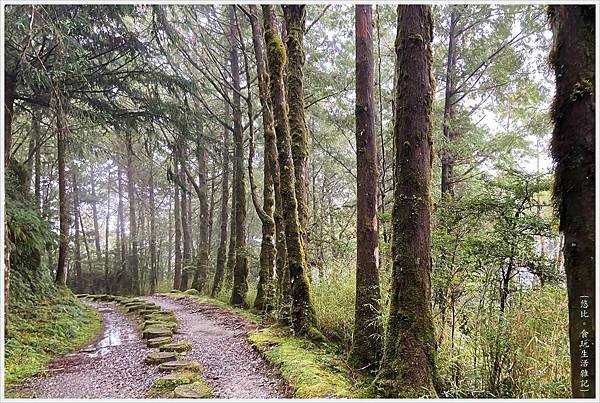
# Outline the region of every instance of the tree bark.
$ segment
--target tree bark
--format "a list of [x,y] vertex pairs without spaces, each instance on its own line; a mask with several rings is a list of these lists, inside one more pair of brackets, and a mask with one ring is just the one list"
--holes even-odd
[[377,364],[381,354],[381,333],[378,321],[380,292],[379,285],[379,259],[378,242],[379,238],[377,210],[378,195],[377,146],[375,126],[374,73],[373,40],[372,35],[372,6],[355,6],[356,69],[356,131],[357,175],[357,256],[354,336],[351,357],[357,367],[373,366]]
[[66,286],[67,274],[67,261],[69,237],[69,205],[67,197],[67,191],[65,161],[66,148],[65,139],[67,134],[66,119],[64,108],[64,100],[59,83],[55,83],[54,105],[56,116],[56,127],[58,167],[59,197],[59,248],[58,261],[55,282],[57,285]]
[[273,306],[273,296],[272,284],[275,268],[276,251],[275,246],[275,221],[274,216],[275,194],[275,186],[279,189],[279,168],[277,156],[276,142],[272,111],[270,105],[269,79],[265,68],[263,39],[256,5],[249,5],[253,44],[257,69],[259,92],[259,98],[261,106],[264,138],[264,166],[263,175],[264,179],[263,198],[263,204],[262,209],[259,204],[252,178],[252,158],[254,149],[252,139],[249,157],[249,174],[253,201],[262,223],[262,239],[260,255],[260,263],[259,280],[254,308],[259,311],[269,311]]
[[126,137],[127,143],[127,181],[129,208],[129,224],[130,246],[129,266],[131,274],[131,280],[132,282],[130,292],[136,295],[141,295],[141,286],[139,268],[138,237],[138,230],[136,222],[136,215],[135,178],[135,169],[133,159],[133,141],[131,133],[127,133]]
[[454,196],[453,171],[454,166],[453,157],[448,148],[455,136],[454,131],[451,127],[454,115],[453,102],[453,97],[455,93],[455,83],[454,81],[455,67],[457,61],[456,40],[456,33],[457,23],[460,16],[457,10],[451,11],[448,41],[448,49],[446,65],[445,82],[445,93],[443,123],[443,132],[446,144],[441,156],[442,164],[441,189],[442,196]]
[[97,206],[97,198],[95,186],[95,176],[92,172],[91,183],[91,192],[93,197],[92,206],[92,211],[94,230],[94,236],[96,255],[96,259],[100,260],[101,256],[101,251],[99,229],[98,217]]
[[[187,200],[189,196],[186,185],[186,188],[182,188],[180,192],[180,204],[181,224],[183,241],[182,270],[180,290],[184,291],[188,289],[189,272],[189,268],[191,264],[191,243],[190,222],[190,218],[188,215],[188,204]],[[180,183],[183,185],[187,183],[183,166],[183,158],[180,162],[181,166],[179,176]],[[181,149],[179,154],[181,157]]]
[[270,86],[278,153],[280,168],[280,187],[287,247],[287,260],[290,274],[292,303],[291,318],[293,329],[298,334],[316,338],[322,337],[316,328],[317,322],[314,308],[312,304],[308,270],[298,215],[298,208],[295,191],[295,177],[291,146],[291,139],[283,79],[283,69],[286,59],[286,52],[285,47],[274,26],[274,15],[271,6],[263,5],[263,13],[269,74],[271,79]]
[[431,244],[430,224],[431,204],[430,200],[432,151],[431,140],[431,114],[434,86],[431,70],[432,58],[431,44],[432,36],[432,23],[431,6],[418,5],[414,6],[398,6],[398,29],[395,46],[397,79],[395,96],[396,110],[394,125],[396,186],[394,190],[392,249],[393,260],[390,308],[383,357],[377,381],[387,397],[412,398],[426,396],[436,396],[435,340],[430,298]]
[[155,200],[154,179],[154,175],[152,163],[150,163],[149,182],[149,198],[150,220],[150,236],[149,243],[150,265],[150,295],[155,293],[158,280],[158,263],[156,245],[156,211]]
[[[227,258],[226,254],[227,250],[227,233],[228,215],[229,183],[229,128],[223,127],[223,139],[222,160],[223,166],[222,181],[221,185],[222,189],[220,217],[220,225],[219,244],[217,252],[217,257],[215,273],[211,294],[214,298],[221,289],[225,268]],[[225,114],[229,116],[229,106],[227,102],[224,102]]]
[[118,227],[120,250],[120,269],[116,280],[122,279],[125,275],[125,281],[120,284],[120,289],[126,292],[129,292],[131,285],[131,281],[127,269],[128,264],[127,261],[128,257],[127,252],[127,246],[124,227],[124,206],[123,195],[124,191],[123,186],[123,174],[121,165],[119,161],[118,166],[118,174],[117,178],[118,182]]
[[[180,193],[179,184],[175,183],[174,186],[174,217],[175,233],[174,242],[175,246],[174,277],[173,288],[177,290],[181,289],[182,277],[182,260],[181,245],[182,237],[181,216]],[[175,151],[176,154],[174,168],[174,172],[178,172],[178,164],[177,151]]]
[[564,235],[564,264],[567,280],[572,393],[574,398],[595,398],[595,227],[595,64],[595,7],[591,5],[558,5],[548,8],[554,39],[553,48],[550,58],[556,74],[556,93],[552,110],[554,128],[551,149],[556,166],[553,195],[560,222],[560,229]]
[[196,140],[196,157],[198,164],[198,179],[197,192],[199,204],[199,235],[197,265],[192,284],[192,288],[201,292],[205,286],[208,272],[209,258],[209,216],[208,193],[207,170],[206,152],[203,137],[203,129],[201,126],[198,130]]
[[230,48],[230,58],[233,92],[233,113],[234,165],[235,174],[234,179],[235,205],[236,259],[233,276],[233,284],[231,302],[233,306],[245,306],[248,287],[247,279],[248,275],[248,261],[246,247],[246,195],[243,156],[243,137],[240,90],[240,75],[238,53],[236,40],[238,29],[235,13],[235,6],[230,6],[229,19],[230,29],[228,37]]
[[111,293],[112,291],[111,282],[109,276],[110,271],[109,246],[109,227],[110,219],[111,197],[110,187],[111,179],[110,171],[109,170],[107,184],[109,184],[107,187],[107,206],[105,220],[105,234],[104,257],[104,271],[105,293]]
[[286,84],[289,122],[291,139],[291,146],[295,177],[295,190],[298,207],[299,224],[306,258],[308,259],[308,134],[305,118],[305,111],[303,81],[303,70],[305,62],[305,55],[303,42],[304,38],[306,5],[283,5],[283,9],[287,36],[286,40],[287,56]]
[[74,264],[73,262],[76,278],[76,288],[78,292],[83,292],[82,287],[83,281],[81,263],[81,255],[80,232],[79,207],[79,200],[77,180],[77,175],[75,170],[72,166],[71,170],[73,199],[74,230]]
[[14,112],[14,103],[16,87],[16,76],[5,71],[4,96],[4,115],[5,119],[4,126],[4,160],[5,166],[7,166],[10,158],[10,154],[12,143],[12,123]]

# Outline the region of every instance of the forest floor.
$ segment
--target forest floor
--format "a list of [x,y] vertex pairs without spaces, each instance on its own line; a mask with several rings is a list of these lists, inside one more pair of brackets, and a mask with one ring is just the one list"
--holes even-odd
[[[46,398],[144,398],[146,393],[160,375],[156,366],[144,363],[145,356],[153,350],[147,347],[138,330],[138,323],[108,304],[87,303],[103,315],[104,333],[98,341],[73,353],[68,354],[53,360],[42,374],[28,380],[18,387],[15,394],[19,397]],[[257,329],[256,325],[230,312],[216,306],[185,299],[177,301],[170,297],[153,296],[143,298],[175,313],[179,327],[173,341],[186,341],[192,345],[192,351],[187,353],[187,358],[198,361],[203,367],[202,374],[218,398],[274,398],[287,396],[287,391],[280,379],[268,366],[260,355],[253,350],[246,338],[248,332]]]

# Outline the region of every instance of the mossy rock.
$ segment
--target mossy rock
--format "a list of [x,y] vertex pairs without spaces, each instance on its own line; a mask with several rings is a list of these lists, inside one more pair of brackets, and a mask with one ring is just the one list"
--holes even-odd
[[172,341],[172,337],[164,336],[166,337],[157,337],[152,339],[148,339],[147,342],[147,346],[151,348],[155,348],[165,344],[171,343]]
[[89,296],[88,294],[76,294],[76,297],[79,298],[85,298]]
[[176,321],[176,317],[174,313],[170,311],[156,311],[149,314],[143,315],[144,320],[152,320],[171,321]]
[[172,337],[173,334],[172,331],[166,328],[158,327],[150,327],[144,330],[143,329],[142,335],[143,339],[153,339],[159,337]]
[[185,371],[181,372],[173,372],[156,379],[154,385],[159,388],[173,389],[180,385],[190,384],[194,382],[198,381],[197,374],[189,371]]
[[122,305],[127,308],[127,307],[136,306],[143,306],[146,304],[142,301],[128,301],[120,304]]
[[192,288],[183,292],[183,294],[188,295],[193,295],[195,296],[200,295],[200,292],[197,290]]
[[137,313],[140,315],[147,315],[160,310],[160,308],[159,307],[155,308],[150,307],[144,307],[144,308],[139,310]]
[[177,386],[174,390],[174,398],[195,398],[199,399],[206,398],[211,398],[216,397],[212,389],[204,380],[199,380],[190,384],[186,384]]
[[130,313],[133,312],[137,312],[143,310],[145,310],[145,305],[131,305],[126,308],[126,312]]
[[95,294],[87,296],[93,300],[98,301],[99,301],[106,295],[104,294]]
[[165,372],[172,371],[176,371],[185,370],[194,372],[198,372],[201,370],[201,366],[198,362],[194,361],[172,361],[164,363],[159,365],[158,369]]
[[190,343],[186,342],[178,342],[174,343],[171,343],[160,346],[160,351],[182,352],[187,351],[191,351],[192,347]]
[[179,290],[173,289],[175,290],[171,290],[170,293],[173,293],[178,294],[182,292]]
[[159,364],[171,361],[175,361],[177,359],[177,355],[175,353],[171,352],[151,352],[153,353],[149,353],[145,359],[145,362],[149,364]]
[[169,330],[173,331],[177,328],[177,323],[175,322],[170,321],[152,320],[147,320],[149,321],[145,321],[142,327],[142,331],[152,327],[157,327],[169,329]]

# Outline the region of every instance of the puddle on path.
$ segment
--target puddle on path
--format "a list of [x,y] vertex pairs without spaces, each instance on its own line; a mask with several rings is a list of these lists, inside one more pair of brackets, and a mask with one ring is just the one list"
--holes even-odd
[[82,353],[87,353],[88,356],[93,357],[103,356],[108,353],[111,347],[123,345],[135,340],[137,336],[129,330],[129,329],[119,325],[115,310],[110,307],[100,305],[96,305],[95,308],[104,315],[104,324],[105,328],[101,339],[96,343],[81,350]]

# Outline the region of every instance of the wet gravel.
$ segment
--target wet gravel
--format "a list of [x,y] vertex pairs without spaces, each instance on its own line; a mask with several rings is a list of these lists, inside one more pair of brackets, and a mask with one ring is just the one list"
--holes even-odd
[[188,341],[193,348],[184,359],[199,361],[203,367],[203,375],[208,383],[212,386],[219,398],[255,398],[259,399],[288,397],[281,382],[256,351],[254,351],[245,337],[248,331],[255,329],[255,325],[220,308],[188,299],[175,300],[169,297],[152,296],[145,299],[175,313],[178,324],[177,332],[174,336],[174,341]]
[[68,354],[52,361],[45,373],[27,381],[19,388],[19,396],[34,398],[143,398],[145,393],[152,385],[154,380],[159,374],[156,366],[145,364],[144,359],[149,351],[154,351],[147,348],[138,330],[138,323],[116,310],[113,303],[101,304],[89,302],[87,304],[96,309],[103,315],[104,333],[97,342],[74,353]]

